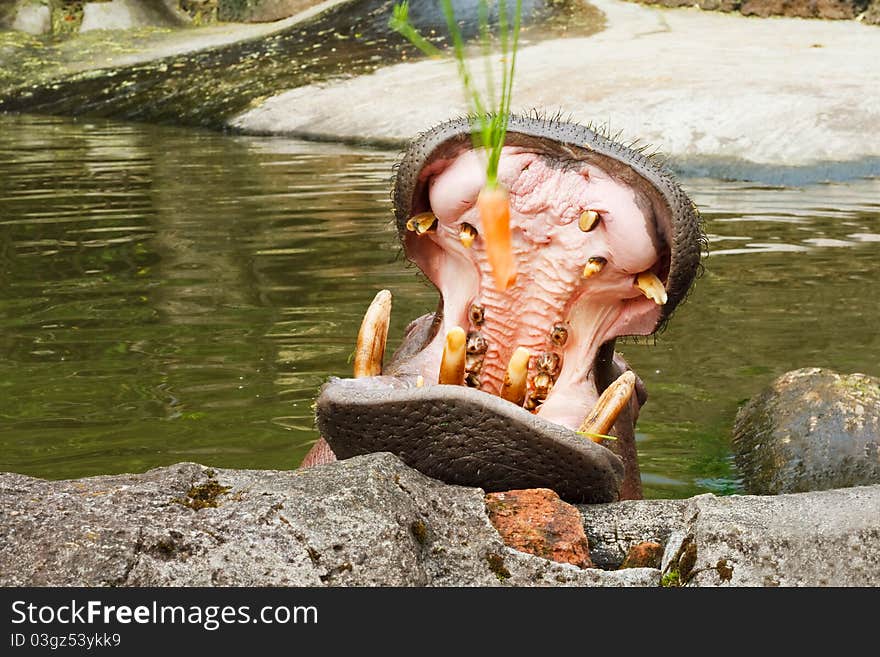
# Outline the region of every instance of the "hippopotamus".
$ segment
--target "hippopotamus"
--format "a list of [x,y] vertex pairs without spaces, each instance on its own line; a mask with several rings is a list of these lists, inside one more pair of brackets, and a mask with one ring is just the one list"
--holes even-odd
[[466,117],[441,124],[413,138],[395,169],[392,197],[397,229],[406,257],[420,269],[439,291],[438,310],[411,322],[397,351],[383,362],[392,294],[381,290],[367,312],[358,337],[354,378],[332,378],[321,390],[315,405],[320,438],[302,463],[304,467],[377,451],[391,451],[416,470],[449,483],[481,487],[489,492],[545,486],[571,502],[594,503],[642,497],[635,442],[635,422],[647,396],[643,383],[614,350],[617,337],[650,335],[663,327],[687,294],[699,272],[705,240],[699,211],[663,162],[594,129],[557,118],[511,115],[499,165],[498,181],[509,191],[512,252],[518,275],[506,290],[494,280],[476,201],[485,180],[485,156],[472,140],[472,121]]

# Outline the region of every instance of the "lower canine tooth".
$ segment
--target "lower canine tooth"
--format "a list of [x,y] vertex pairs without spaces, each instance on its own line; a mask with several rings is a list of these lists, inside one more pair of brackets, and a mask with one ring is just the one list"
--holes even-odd
[[382,290],[376,294],[365,314],[358,335],[354,361],[354,378],[376,376],[382,373],[382,367],[392,304],[392,296],[389,290]]
[[525,399],[530,352],[524,347],[519,346],[514,352],[510,359],[507,370],[504,382],[501,388],[500,395],[504,399],[521,407]]
[[595,256],[589,258],[587,263],[584,268],[582,275],[583,278],[589,278],[601,272],[607,261],[604,257]]
[[465,222],[461,226],[459,230],[459,237],[462,244],[465,248],[470,248],[478,234],[477,229],[470,224]]
[[439,384],[462,385],[464,380],[466,353],[466,332],[461,328],[456,326],[449,331],[447,335],[441,361],[438,379]]
[[639,288],[647,298],[652,300],[659,305],[664,305],[667,301],[667,293],[665,288],[660,280],[653,272],[645,271],[637,275],[635,286]]
[[414,231],[417,235],[421,235],[432,230],[436,230],[437,218],[432,212],[425,212],[412,217],[407,221],[406,226],[407,230]]
[[586,434],[589,439],[595,442],[601,442],[601,435],[608,433],[622,410],[626,407],[635,388],[636,377],[632,371],[627,371],[615,380],[601,395],[579,429],[578,433]]

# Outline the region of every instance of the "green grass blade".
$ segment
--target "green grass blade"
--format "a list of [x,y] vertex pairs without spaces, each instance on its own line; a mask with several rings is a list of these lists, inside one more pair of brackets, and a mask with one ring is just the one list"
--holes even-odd
[[436,58],[442,55],[441,51],[423,37],[410,22],[408,14],[408,1],[393,6],[392,15],[388,24],[391,29],[397,32],[407,39],[416,47],[429,57]]
[[484,67],[486,79],[486,90],[488,102],[494,106],[496,102],[493,69],[491,57],[491,36],[489,24],[489,3],[485,0],[480,0],[478,5],[480,37],[484,62]]
[[609,435],[598,433],[577,431],[576,434],[589,438],[599,438],[609,440],[617,440],[616,436]]
[[[508,126],[514,75],[521,22],[522,0],[516,0],[513,24],[511,28],[507,0],[498,0],[499,20],[499,37],[501,49],[501,78],[500,97],[496,95],[491,53],[491,29],[489,23],[490,0],[478,0],[478,30],[485,70],[486,97],[492,107],[487,106],[474,82],[466,59],[464,42],[461,31],[455,16],[452,0],[440,0],[441,7],[450,35],[458,73],[463,85],[471,120],[472,137],[476,148],[482,147],[487,153],[487,176],[486,187],[491,189],[497,187],[497,172]],[[408,0],[393,6],[389,27],[403,36],[428,56],[437,57],[441,55],[441,51],[423,37],[410,21]]]

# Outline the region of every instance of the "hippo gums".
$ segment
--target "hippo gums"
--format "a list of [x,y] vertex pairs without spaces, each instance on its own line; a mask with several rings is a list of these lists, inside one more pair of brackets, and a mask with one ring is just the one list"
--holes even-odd
[[483,233],[475,203],[486,178],[483,151],[473,146],[471,121],[465,118],[441,124],[412,140],[396,171],[392,195],[397,228],[407,258],[420,268],[441,294],[437,311],[412,321],[396,354],[382,364],[392,299],[388,291],[379,292],[366,314],[358,337],[354,379],[332,379],[322,388],[315,408],[321,438],[303,462],[305,466],[377,451],[390,451],[421,472],[450,483],[482,487],[488,491],[547,486],[572,502],[605,502],[642,496],[633,427],[646,396],[643,384],[613,350],[616,337],[652,334],[663,325],[686,295],[698,271],[705,241],[697,209],[661,162],[586,127],[557,119],[511,115],[498,169],[498,181],[510,192],[510,246],[517,275],[508,285],[497,285],[489,262],[493,245]]

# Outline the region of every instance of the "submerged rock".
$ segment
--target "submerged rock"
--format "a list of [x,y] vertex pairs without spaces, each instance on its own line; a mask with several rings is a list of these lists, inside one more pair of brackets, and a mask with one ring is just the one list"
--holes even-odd
[[767,389],[747,403],[738,413],[733,432],[733,444],[736,464],[742,474],[746,492],[761,494],[799,492],[880,483],[880,379],[861,374],[841,375],[829,370],[809,368],[789,372],[779,378]]
[[[658,586],[662,582],[660,569],[640,567],[621,570],[583,569],[517,551],[504,544],[488,518],[483,490],[442,484],[410,469],[392,455],[379,453],[295,472],[212,469],[188,462],[135,475],[102,476],[71,481],[46,481],[15,474],[0,474],[0,586],[151,586],[288,585],[311,586],[489,586],[493,585]],[[791,585],[880,586],[880,486],[771,497],[702,495],[688,500],[654,500],[579,507],[596,565],[617,569],[632,546],[650,539],[664,547],[663,583],[689,585]]]

